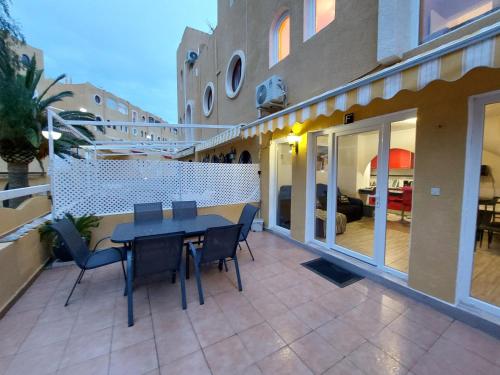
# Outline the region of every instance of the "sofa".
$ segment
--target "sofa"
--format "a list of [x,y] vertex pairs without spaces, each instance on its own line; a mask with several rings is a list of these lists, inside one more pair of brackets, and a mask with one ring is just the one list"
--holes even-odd
[[[360,220],[363,216],[363,202],[361,199],[350,197],[344,196],[341,192],[337,187],[337,213],[341,213],[345,215],[348,223],[354,221]],[[316,184],[316,194],[317,208],[324,210],[328,209],[327,208],[327,194],[328,188],[326,184]]]

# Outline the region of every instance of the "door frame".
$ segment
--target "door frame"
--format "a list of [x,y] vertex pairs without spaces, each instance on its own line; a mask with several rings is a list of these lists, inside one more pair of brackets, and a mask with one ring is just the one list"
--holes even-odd
[[476,243],[476,226],[479,194],[480,188],[480,167],[482,163],[482,158],[485,114],[484,107],[489,104],[500,103],[500,90],[469,97],[468,104],[468,119],[464,181],[464,187],[462,201],[462,211],[459,250],[458,268],[456,286],[456,304],[462,304],[485,311],[500,318],[500,307],[481,300],[471,296],[472,278],[474,263],[474,250]]
[[[281,227],[276,224],[276,214],[278,193],[277,192],[277,172],[278,174],[277,165],[277,144],[281,144],[285,143],[288,144],[287,137],[278,139],[270,141],[269,164],[270,169],[269,194],[269,223],[268,228],[273,230],[279,232],[284,235],[290,237],[292,230]],[[293,156],[292,158],[292,193],[293,191]]]
[[[405,110],[358,121],[351,124],[333,126],[327,129],[319,131],[312,131],[308,133],[308,145],[313,145],[307,148],[307,162],[306,215],[306,241],[329,251],[337,251],[362,261],[407,281],[407,274],[385,265],[386,235],[387,194],[378,195],[380,191],[387,191],[389,168],[388,162],[390,145],[391,123],[404,120],[413,117],[417,117],[417,108]],[[378,206],[375,211],[374,246],[373,259],[335,244],[335,232],[332,225],[328,225],[326,242],[314,239],[315,227],[314,213],[316,198],[316,180],[315,175],[316,167],[315,163],[316,153],[316,137],[320,135],[329,135],[329,155],[328,186],[336,186],[337,158],[337,136],[366,132],[366,131],[379,130],[378,158],[380,167],[377,173],[377,188],[376,199]],[[336,211],[336,189],[328,188],[327,199],[327,219],[330,223]]]

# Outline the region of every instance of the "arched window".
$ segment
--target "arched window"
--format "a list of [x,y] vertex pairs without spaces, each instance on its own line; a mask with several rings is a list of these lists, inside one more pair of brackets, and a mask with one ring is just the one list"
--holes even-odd
[[243,164],[251,164],[252,162],[252,158],[250,152],[246,150],[244,150],[240,155],[238,163]]
[[335,18],[335,0],[304,0],[304,40],[308,39],[331,23]]
[[271,66],[276,64],[288,56],[290,52],[290,16],[288,11],[286,11],[280,15],[272,25],[271,29],[270,48],[270,64]]

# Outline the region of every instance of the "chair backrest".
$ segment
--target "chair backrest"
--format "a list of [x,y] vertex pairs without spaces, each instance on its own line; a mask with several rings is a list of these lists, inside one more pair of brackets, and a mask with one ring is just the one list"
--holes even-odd
[[90,257],[91,253],[86,243],[72,222],[66,218],[65,218],[50,225],[54,230],[57,234],[59,238],[70,253],[73,258],[75,262],[80,268],[84,268],[89,257]]
[[196,201],[172,201],[172,210],[174,219],[186,219],[193,218],[197,216],[197,205]]
[[146,223],[154,221],[163,221],[163,210],[161,202],[155,202],[153,203],[148,203],[134,204],[134,222],[137,224]]
[[180,270],[182,257],[185,232],[175,232],[177,233],[138,237],[134,239],[133,245],[135,257],[134,264],[134,275],[140,277],[170,271],[176,271]]
[[402,200],[402,204],[406,207],[410,207],[411,209],[412,203],[412,187],[403,187]]
[[255,216],[259,210],[259,208],[254,206],[250,204],[246,204],[243,209],[240,217],[238,223],[243,225],[241,231],[240,241],[241,240],[245,240],[251,228],[252,223],[255,217]]
[[236,252],[239,241],[242,225],[243,224],[233,224],[228,226],[208,228],[204,235],[204,243],[201,252],[201,262],[204,263],[211,262],[222,259],[225,259],[229,257],[234,257]]

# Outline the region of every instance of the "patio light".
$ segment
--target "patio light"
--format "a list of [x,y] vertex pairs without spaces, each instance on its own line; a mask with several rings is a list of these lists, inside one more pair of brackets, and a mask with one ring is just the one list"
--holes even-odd
[[[62,133],[55,130],[52,130],[52,138],[53,140],[57,140],[61,138],[62,134]],[[44,138],[49,139],[49,133],[48,128],[43,128],[42,130],[42,134]]]
[[288,145],[289,143],[291,150],[294,146],[295,148],[295,153],[298,154],[298,144],[300,140],[300,136],[294,134],[292,130],[287,137]]

